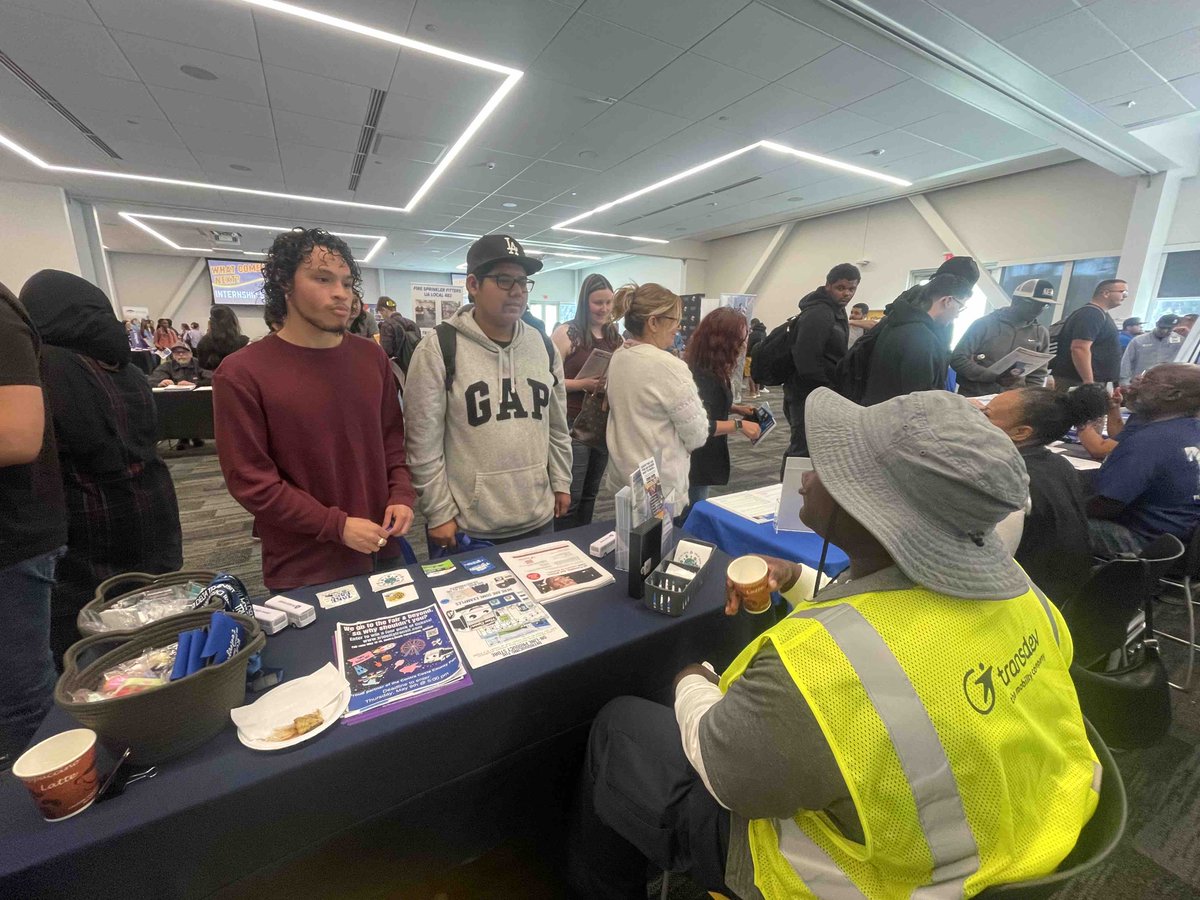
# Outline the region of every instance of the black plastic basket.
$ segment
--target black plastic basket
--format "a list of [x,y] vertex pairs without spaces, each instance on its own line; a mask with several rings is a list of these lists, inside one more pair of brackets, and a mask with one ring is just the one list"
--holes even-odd
[[[182,755],[211,739],[230,722],[229,712],[244,702],[248,659],[265,645],[265,636],[256,620],[239,614],[229,614],[244,628],[246,639],[241,650],[228,660],[152,690],[116,698],[91,702],[71,700],[73,690],[95,688],[103,672],[115,665],[132,659],[148,649],[170,645],[180,633],[207,625],[213,613],[208,609],[166,618],[135,630],[110,632],[89,636],[69,647],[64,656],[64,672],[56,684],[54,695],[55,703],[83,726],[93,729],[108,747],[119,753],[129,746],[133,762],[152,765]],[[119,644],[80,670],[78,657],[93,647],[106,643]]]
[[[688,604],[702,584],[708,563],[698,568],[689,564],[665,558],[646,578],[643,602],[646,607],[660,613],[675,617],[682,615]],[[665,570],[670,566],[675,566],[694,573],[690,579],[670,574]],[[714,553],[716,549],[714,545],[687,537],[689,543],[710,547]],[[713,557],[710,551],[709,561]]]

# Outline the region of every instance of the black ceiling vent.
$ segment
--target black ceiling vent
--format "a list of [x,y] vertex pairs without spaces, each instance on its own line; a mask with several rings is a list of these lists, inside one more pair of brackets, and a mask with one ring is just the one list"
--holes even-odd
[[7,55],[0,50],[0,63],[32,90],[46,103],[97,147],[113,159],[123,159],[117,152],[72,113]]
[[634,217],[619,223],[613,227],[621,227],[668,210],[677,208],[699,200],[715,196],[730,190],[760,181],[762,176],[755,176],[719,188],[696,195],[686,199]]
[[353,163],[349,184],[349,190],[353,192],[357,190],[359,182],[366,159],[374,140],[379,121],[386,98],[388,92],[377,89],[372,89],[371,97],[360,135]]

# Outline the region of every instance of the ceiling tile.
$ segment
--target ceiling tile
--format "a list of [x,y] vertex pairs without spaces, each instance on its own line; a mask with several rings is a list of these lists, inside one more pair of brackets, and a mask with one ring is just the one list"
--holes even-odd
[[1120,39],[1085,10],[1079,10],[1022,32],[1004,41],[1004,46],[1033,66],[1048,74],[1052,75],[1121,53],[1126,47]]
[[1195,106],[1200,107],[1200,75],[1192,75],[1184,78],[1175,80],[1170,82],[1171,86],[1180,93]]
[[336,197],[344,193],[349,199],[348,187],[350,176],[350,169],[348,165],[344,171],[334,171],[323,168],[319,169],[284,165],[284,178],[287,190],[312,195],[331,197]]
[[695,54],[687,53],[675,60],[631,93],[627,99],[644,106],[698,121],[764,86],[765,82],[758,78]]
[[687,0],[683,2],[662,2],[648,3],[643,0],[587,0],[580,9],[582,13],[604,19],[685,49],[690,47],[726,21],[742,4],[742,0]]
[[[430,164],[407,160],[396,160],[383,165],[369,164],[365,166],[354,198],[361,202],[400,206],[406,205],[417,189],[427,178],[434,167]],[[428,196],[431,201],[435,198],[442,186],[440,185]],[[387,213],[394,225],[398,213]]]
[[984,160],[991,160],[1044,149],[1049,146],[1046,142],[1002,121],[969,107],[953,112],[940,114],[908,126],[906,130],[937,143]]
[[137,75],[107,31],[101,26],[39,13],[23,8],[0,6],[0,30],[4,52],[20,63],[54,60],[52,65],[90,76],[94,74],[127,79],[136,79]]
[[774,84],[770,84],[724,108],[704,121],[732,132],[738,133],[750,140],[773,136],[796,127],[834,111],[831,106],[813,98]]
[[623,101],[613,105],[546,155],[548,159],[572,165],[603,171],[685,128],[690,124],[689,120],[654,110],[627,101]]
[[[1170,85],[1163,84],[1117,97],[1104,102],[1100,111],[1117,123],[1129,127],[1194,112],[1195,107]],[[1127,101],[1133,101],[1136,106],[1130,107],[1124,106]]]
[[[227,152],[192,152],[195,158],[205,172],[212,176],[211,180],[218,183],[275,190],[283,190],[283,173],[278,163],[241,155],[233,150]],[[233,165],[248,166],[252,171],[244,172],[232,168]]]
[[[571,10],[550,0],[453,0],[420,0],[411,18],[411,37],[494,62],[524,68],[536,58],[570,18]],[[426,31],[426,25],[434,25],[436,32]]]
[[109,144],[126,162],[136,166],[169,166],[181,169],[192,169],[198,172],[200,168],[190,151],[181,144],[177,146],[122,140],[108,140]]
[[500,190],[504,196],[522,200],[527,200],[543,202],[552,199],[562,193],[562,189],[556,186],[528,180],[524,178],[519,178],[511,181],[502,186]]
[[359,130],[337,121],[280,110],[271,114],[274,124],[274,133],[280,146],[291,144],[299,144],[352,153],[356,151],[360,134]]
[[1140,57],[1166,79],[1176,79],[1191,74],[1200,73],[1200,29],[1191,29],[1161,40],[1137,47],[1136,52]]
[[1013,35],[1042,23],[1074,11],[1078,8],[1073,0],[987,0],[934,0],[934,4],[955,15],[996,41],[1003,41]]
[[355,153],[320,148],[306,145],[281,143],[279,147],[279,154],[286,174],[295,169],[335,172],[340,174],[344,182],[348,182],[354,159]]
[[902,72],[846,45],[842,45],[780,80],[780,84],[838,107],[849,105],[902,82],[908,77]]
[[362,36],[281,15],[255,11],[255,21],[262,61],[267,64],[384,90],[389,86],[400,51],[397,46]]
[[840,45],[837,40],[757,3],[752,3],[695,46],[691,51],[706,57],[765,79],[772,82]]
[[159,87],[150,87],[150,92],[172,122],[178,125],[215,128],[220,131],[254,135],[267,138],[275,137],[270,110],[266,105],[259,105],[186,91],[182,91]]
[[500,153],[487,148],[472,148],[468,147],[445,172],[446,184],[451,185],[458,189],[488,193],[495,191],[508,181],[526,169],[533,160],[523,157]]
[[[586,91],[556,82],[543,76],[526,74],[482,127],[473,141],[506,152],[535,157],[540,157],[607,109],[607,105],[589,100]],[[388,116],[387,105],[383,116]]]
[[777,140],[790,146],[814,152],[826,152],[890,131],[891,127],[848,111],[839,109],[798,127],[776,135]]
[[405,50],[401,53],[388,88],[390,92],[469,109],[476,113],[500,86],[504,76],[478,67],[451,61],[416,51]]
[[1098,18],[1131,46],[1136,46],[1173,35],[1185,30],[1200,26],[1200,4],[1192,0],[1154,0],[1150,2],[1131,2],[1127,0],[1099,0],[1088,7],[1088,12]]
[[[181,147],[182,143],[172,123],[166,120],[147,118],[128,118],[98,111],[78,109],[72,111],[102,138],[110,143],[114,140],[122,140]],[[97,123],[93,126],[89,119]]]
[[910,79],[873,95],[850,106],[850,111],[874,120],[896,126],[902,126],[945,112],[959,110],[965,106],[954,98],[939,90],[915,79]]
[[560,192],[571,189],[586,177],[595,174],[583,168],[542,160],[532,162],[525,170],[520,173],[520,180],[534,182],[558,188]]
[[134,117],[164,120],[164,114],[144,85],[140,82],[94,75],[86,78],[79,78],[76,74],[48,63],[26,64],[25,69],[45,88],[68,109],[88,109]]
[[621,98],[679,55],[680,49],[636,31],[621,27],[577,12],[532,65],[535,71],[598,97]]
[[381,134],[386,134],[411,140],[415,139],[445,146],[452,144],[471,122],[478,111],[389,92],[387,96],[377,131]]
[[359,23],[402,34],[409,23],[417,0],[323,0],[319,6],[321,11]]
[[275,139],[222,131],[210,127],[188,126],[178,126],[177,130],[187,147],[195,153],[224,154],[257,162],[278,163],[279,153]]
[[271,108],[339,121],[354,126],[361,126],[366,114],[372,92],[367,87],[271,66],[264,66]]
[[[24,98],[3,101],[2,105],[5,115],[4,130],[37,155],[49,161],[79,165],[113,167],[111,159],[88,141],[76,129],[41,100]],[[18,176],[26,179],[36,171],[5,150],[0,158],[4,162],[10,162],[16,167]]]
[[116,31],[142,35],[251,59],[259,58],[253,18],[249,6],[237,3],[197,3],[192,0],[155,0],[151,4],[141,0],[90,0],[92,6],[106,26]]
[[885,164],[883,171],[914,181],[977,164],[979,161],[974,157],[946,148],[938,148]]
[[[830,154],[833,158],[872,169],[879,169],[895,160],[925,152],[941,149],[938,144],[903,130],[898,130],[841,148]],[[883,154],[876,156],[871,151],[883,149]]]
[[94,24],[101,24],[88,0],[8,0],[7,5],[29,9],[46,14],[64,17]]
[[[256,61],[213,51],[126,33],[115,33],[116,40],[141,79],[148,84],[266,105],[268,101],[261,63]],[[180,69],[184,66],[198,67],[218,76],[215,80],[203,80],[186,75]]]
[[1162,79],[1133,52],[1126,52],[1058,74],[1057,79],[1062,85],[1090,103],[1094,103],[1144,88],[1162,84]]

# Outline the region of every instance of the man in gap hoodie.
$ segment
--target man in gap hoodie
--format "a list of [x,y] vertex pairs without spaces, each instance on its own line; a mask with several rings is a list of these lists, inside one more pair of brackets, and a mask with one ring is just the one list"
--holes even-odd
[[[554,517],[566,514],[570,502],[571,454],[562,359],[543,334],[521,320],[533,282],[527,277],[542,268],[511,236],[495,234],[482,237],[468,249],[466,287],[471,301],[439,328],[454,330],[424,339],[413,354],[406,387],[408,461],[433,544],[454,548],[458,531],[499,544],[551,530]],[[454,349],[453,376],[448,380],[443,345],[447,340]]]

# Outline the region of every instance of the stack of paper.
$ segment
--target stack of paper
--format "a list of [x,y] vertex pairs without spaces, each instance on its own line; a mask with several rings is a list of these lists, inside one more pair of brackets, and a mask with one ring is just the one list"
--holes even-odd
[[542,606],[531,599],[512,572],[500,571],[479,578],[434,588],[434,596],[449,621],[470,665],[475,668],[539,647],[566,637],[566,633],[549,615]]
[[614,582],[613,576],[586,553],[567,540],[515,551],[503,552],[499,554],[522,584],[529,596],[541,603],[546,603],[571,595],[594,589]]
[[778,483],[760,488],[716,497],[710,497],[708,501],[726,510],[757,524],[764,524],[774,521],[779,507],[782,484]]

